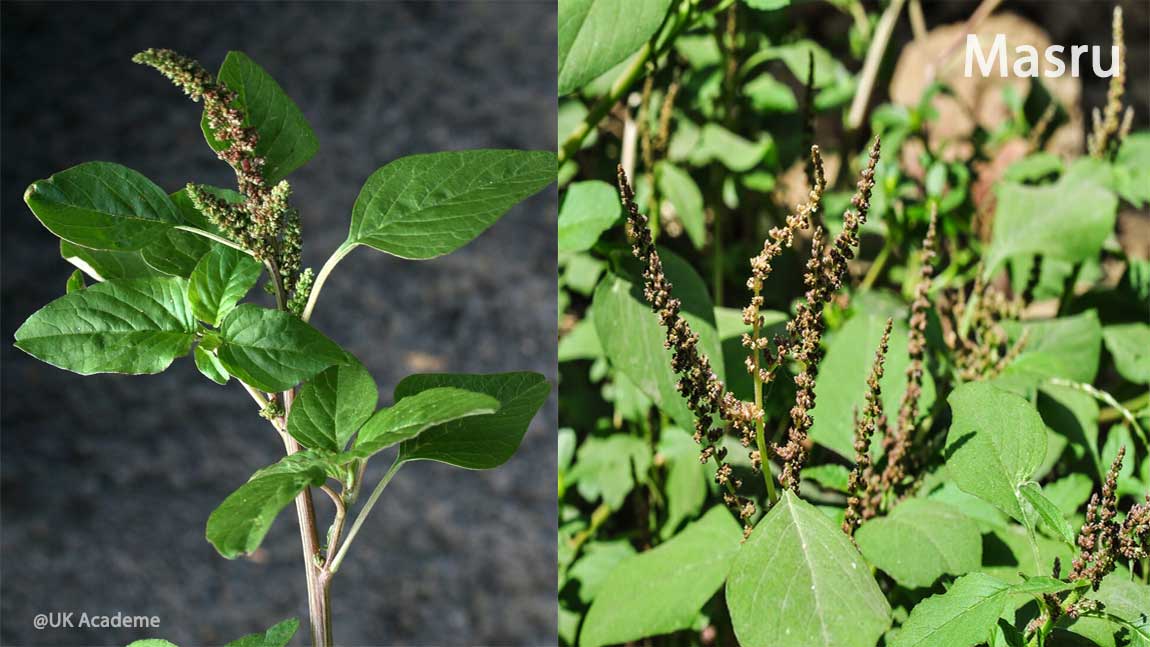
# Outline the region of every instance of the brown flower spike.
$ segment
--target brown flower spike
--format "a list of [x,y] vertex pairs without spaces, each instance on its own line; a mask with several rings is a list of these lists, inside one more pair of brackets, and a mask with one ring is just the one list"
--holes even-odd
[[246,198],[241,205],[230,204],[200,188],[189,184],[189,194],[194,206],[229,238],[251,252],[256,259],[267,264],[283,298],[293,293],[299,277],[302,237],[298,212],[289,206],[290,188],[286,180],[269,187],[264,172],[265,160],[257,155],[259,136],[255,129],[244,125],[246,116],[235,106],[237,95],[194,60],[167,49],[148,49],[134,56],[132,61],[154,68],[183,90],[195,102],[203,101],[205,118],[215,138],[226,145],[216,155],[232,167],[236,175],[238,191]]

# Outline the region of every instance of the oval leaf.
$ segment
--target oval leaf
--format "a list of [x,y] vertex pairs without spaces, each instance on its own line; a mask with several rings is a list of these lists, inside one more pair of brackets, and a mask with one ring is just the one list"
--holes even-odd
[[205,349],[198,345],[194,350],[194,358],[195,364],[200,373],[214,382],[221,385],[225,384],[229,381],[230,377],[227,371],[214,353]]
[[1062,540],[1071,546],[1076,546],[1076,534],[1071,526],[1056,504],[1047,498],[1043,493],[1041,487],[1036,483],[1030,482],[1022,484],[1020,491],[1023,497],[1034,509],[1047,528],[1053,532],[1054,536]]
[[440,387],[453,387],[490,396],[499,402],[498,412],[474,416],[448,422],[423,431],[419,436],[401,444],[398,461],[433,460],[469,469],[491,469],[507,461],[516,451],[532,419],[547,398],[551,387],[542,375],[529,371],[485,375],[445,374],[425,374],[408,376],[397,385],[394,396],[397,402],[423,391]]
[[228,371],[239,379],[263,391],[274,392],[286,390],[330,366],[343,363],[347,357],[339,346],[293,314],[259,307],[252,304],[242,304],[234,309],[223,321],[220,331],[222,343],[218,351],[218,357]]
[[827,515],[788,490],[759,523],[740,551],[732,567],[726,590],[733,628],[741,644],[780,647],[873,647],[890,625],[891,609],[870,572],[868,565],[846,536]]
[[276,624],[265,632],[250,634],[229,643],[224,647],[286,647],[299,628],[299,619],[292,618]]
[[60,254],[62,258],[85,273],[89,277],[100,282],[115,279],[123,279],[144,278],[164,275],[146,263],[139,252],[121,252],[109,250],[97,250],[84,247],[62,240],[60,244]]
[[428,389],[403,398],[390,407],[382,409],[370,418],[359,432],[353,453],[359,458],[366,458],[388,447],[414,438],[432,427],[468,417],[495,413],[500,407],[500,401],[488,395],[452,387],[439,387]]
[[575,91],[621,62],[638,50],[659,29],[671,0],[560,0],[558,22],[558,95],[562,96]]
[[1034,407],[1025,399],[986,383],[977,382],[961,385],[947,398],[954,416],[948,433],[945,453],[947,469],[961,489],[990,503],[1020,522],[1026,523],[1019,501],[1019,487],[1031,479],[1045,457],[1047,437],[1046,427]]
[[703,196],[694,180],[687,172],[672,164],[664,162],[657,166],[657,183],[659,192],[669,200],[679,220],[695,248],[700,249],[706,244],[706,227]]
[[303,386],[291,409],[288,420],[288,432],[306,448],[323,449],[335,452],[342,451],[352,436],[372,415],[378,402],[378,389],[372,377],[359,361],[351,359],[347,363],[325,369]]
[[617,190],[608,183],[596,180],[572,183],[567,189],[558,218],[559,252],[579,252],[588,250],[593,246],[603,232],[612,227],[619,219],[622,208]]
[[15,333],[16,347],[51,365],[85,375],[100,373],[153,374],[165,370],[175,358],[188,353],[195,334],[195,323],[186,295],[186,280],[165,277],[110,281],[68,294],[52,302],[31,316]]
[[62,239],[88,248],[125,251],[139,250],[179,222],[176,210],[165,191],[137,172],[121,165],[105,162],[88,162],[57,173],[47,179],[34,182],[25,192],[24,201],[48,230]]
[[1113,193],[1092,182],[1067,178],[1049,186],[1029,186],[1013,183],[1004,183],[999,186],[992,239],[984,261],[986,277],[995,273],[1007,259],[1028,255],[1041,254],[1045,257],[1075,263],[1097,256],[1106,238],[1113,231],[1117,210],[1117,198]]
[[[608,275],[599,284],[593,296],[592,318],[602,346],[612,366],[632,381],[638,389],[685,429],[694,429],[694,417],[676,386],[678,379],[671,367],[671,351],[664,347],[665,334],[657,316],[645,301],[640,280],[635,276]],[[724,375],[723,355],[715,320],[714,308],[705,283],[688,263],[662,247],[659,251],[668,278],[673,285],[674,296],[682,302],[682,314],[699,338],[699,347],[708,357],[716,375]]]
[[262,265],[246,253],[223,245],[216,245],[201,258],[191,274],[188,297],[196,317],[214,327],[225,317],[256,283],[262,271]]
[[489,227],[513,206],[553,182],[556,176],[556,154],[546,151],[495,150],[472,150],[413,155],[395,160],[374,172],[364,185],[353,208],[350,232],[345,247],[363,244],[402,258],[427,259],[449,253],[468,243]]
[[626,559],[617,565],[599,588],[584,621],[579,643],[580,647],[590,647],[631,642],[642,638],[690,628],[704,605],[721,586],[739,548],[741,533],[739,525],[722,506],[716,506],[700,519],[666,542],[651,550]]
[[[264,173],[270,184],[277,182],[312,158],[318,150],[318,141],[308,121],[294,101],[288,96],[272,76],[242,52],[232,50],[227,55],[219,71],[219,81],[239,96],[234,106],[245,115],[245,126],[255,128],[260,137],[255,153],[265,160]],[[218,152],[227,146],[216,139],[204,117],[201,126],[209,145]]]
[[947,592],[927,598],[914,607],[909,617],[889,643],[890,647],[971,647],[987,641],[1007,601],[1006,593],[1009,589],[1007,584],[983,573],[971,573],[958,579]]
[[889,574],[901,585],[908,588],[930,587],[942,574],[961,575],[980,568],[982,557],[982,538],[977,524],[958,509],[939,501],[924,499],[910,499],[896,506],[890,515],[865,522],[857,531],[856,541],[864,556],[878,568]]
[[317,455],[304,452],[286,457],[279,462],[258,472],[247,482],[230,495],[211,514],[207,522],[206,537],[223,557],[230,559],[257,549],[279,512],[293,501],[306,487],[322,485],[326,478],[326,463]]

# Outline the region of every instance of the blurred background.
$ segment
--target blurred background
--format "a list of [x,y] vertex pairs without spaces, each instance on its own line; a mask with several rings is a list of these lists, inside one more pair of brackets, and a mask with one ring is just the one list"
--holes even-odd
[[[556,3],[544,2],[294,3],[2,3],[2,427],[2,574],[0,642],[6,645],[114,645],[155,634],[182,645],[221,644],[289,617],[307,618],[296,520],[290,510],[281,515],[259,553],[250,559],[225,560],[203,539],[208,514],[256,469],[280,458],[283,446],[237,383],[222,388],[205,380],[185,358],[160,376],[76,376],[36,361],[11,347],[12,333],[29,314],[60,295],[72,268],[58,256],[58,242],[27,210],[21,196],[28,183],[86,160],[109,160],[134,168],[171,192],[190,181],[234,187],[232,172],[205,146],[199,125],[200,109],[154,71],[131,63],[132,54],[146,47],[176,48],[215,71],[229,49],[242,49],[275,77],[308,117],[320,141],[319,155],[290,178],[304,223],[305,263],[317,268],[345,236],[351,207],[367,175],[393,158],[414,153],[476,147],[553,148],[555,133]],[[422,461],[403,470],[377,506],[334,584],[335,632],[339,644],[545,645],[555,642],[555,405],[553,393],[512,460],[492,472],[468,472]],[[361,359],[379,382],[382,405],[408,372],[534,370],[555,379],[556,195],[553,187],[522,204],[473,243],[452,255],[426,262],[403,261],[365,248],[346,258],[327,285],[312,323]],[[51,611],[156,615],[162,620],[157,630],[33,630],[33,615]],[[316,509],[331,513],[321,496]]]

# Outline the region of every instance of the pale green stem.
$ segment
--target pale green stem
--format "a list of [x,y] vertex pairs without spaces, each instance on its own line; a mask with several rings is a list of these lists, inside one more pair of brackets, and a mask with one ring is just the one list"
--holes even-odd
[[240,251],[250,256],[254,256],[253,252],[244,248],[240,245],[226,238],[210,232],[189,226],[179,225],[175,229],[195,234]]
[[1150,438],[1138,422],[1133,413],[1109,393],[1091,385],[1061,378],[1049,378],[1049,383],[1074,389],[1088,394],[1112,408],[1120,412],[1123,418],[1136,430],[1145,446],[1150,447]]
[[881,16],[876,27],[874,37],[868,49],[859,78],[859,83],[847,117],[846,127],[852,131],[857,130],[861,124],[874,87],[883,57],[899,15],[906,0],[893,0]]
[[337,264],[354,249],[357,245],[353,244],[349,244],[345,242],[331,255],[325,263],[316,277],[312,287],[305,307],[300,317],[304,322],[309,321],[319,296],[321,290],[328,277]]
[[386,487],[402,465],[402,461],[396,460],[375,488],[363,507],[358,513],[346,537],[335,556],[331,561],[327,570],[331,573],[337,572],[350,546],[357,535],[364,522]]

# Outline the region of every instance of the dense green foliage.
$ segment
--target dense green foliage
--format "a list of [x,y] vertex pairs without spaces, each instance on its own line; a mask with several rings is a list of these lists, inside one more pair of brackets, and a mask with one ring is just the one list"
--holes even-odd
[[[1078,107],[1061,105],[1036,82],[1024,101],[1005,83],[994,88],[1009,110],[998,122],[940,142],[937,101],[956,92],[940,79],[908,104],[883,95],[893,67],[884,25],[920,8],[918,2],[857,2],[560,0],[560,269],[559,612],[561,644],[584,647],[616,644],[775,647],[1150,645],[1150,466],[1146,430],[1150,425],[1150,262],[1144,257],[1150,133],[1121,131],[1122,80],[1112,81],[1111,100],[1089,138],[1091,154],[1052,154],[1043,145]],[[839,11],[841,39],[819,44],[804,36],[808,21]],[[865,143],[881,135],[881,152],[871,177]],[[1122,213],[1142,223],[1132,237],[1117,226]],[[634,215],[617,180],[621,175],[634,187]],[[840,288],[832,272],[848,267]]]

